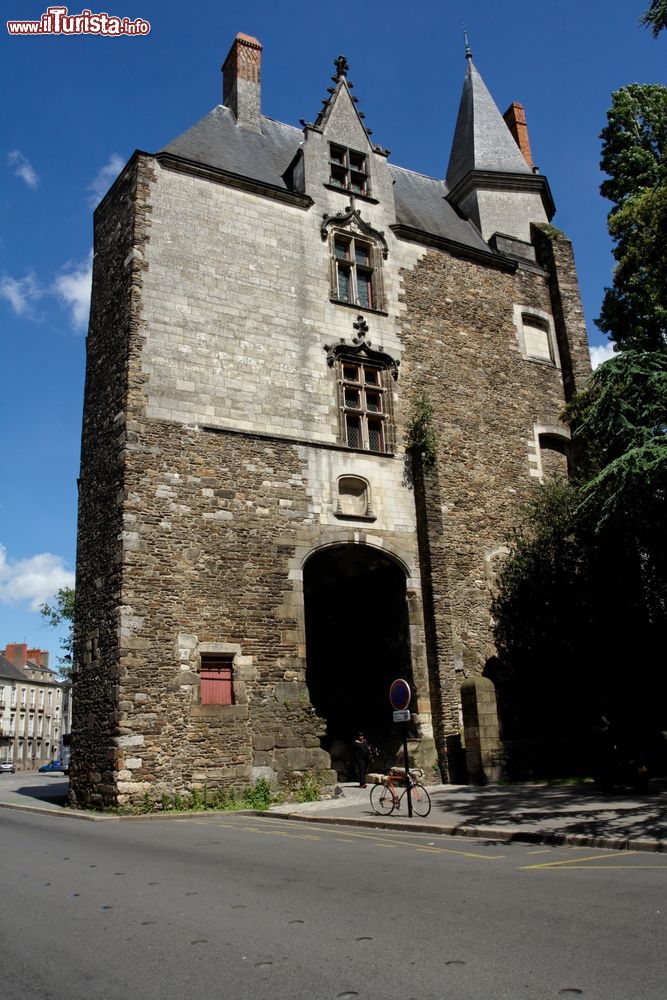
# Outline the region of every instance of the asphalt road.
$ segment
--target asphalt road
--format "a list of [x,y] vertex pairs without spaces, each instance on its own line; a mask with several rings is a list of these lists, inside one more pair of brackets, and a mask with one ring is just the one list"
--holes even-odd
[[0,993],[4,1000],[125,1000],[136,995],[151,1000],[265,1000],[473,1000],[539,1000],[578,996],[589,1000],[664,1000],[666,979],[667,855],[580,849],[498,845],[390,831],[354,830],[242,815],[190,819],[92,823],[0,809],[0,962]]

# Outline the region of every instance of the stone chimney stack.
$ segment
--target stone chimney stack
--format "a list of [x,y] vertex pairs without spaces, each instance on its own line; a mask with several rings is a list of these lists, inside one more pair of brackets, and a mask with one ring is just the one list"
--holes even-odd
[[222,67],[223,81],[223,103],[233,112],[239,125],[256,132],[261,132],[261,85],[260,69],[262,45],[257,39],[242,33],[238,33]]
[[522,104],[517,102],[513,102],[504,114],[503,117],[530,170],[536,173],[536,168],[533,162],[532,157],[524,108]]

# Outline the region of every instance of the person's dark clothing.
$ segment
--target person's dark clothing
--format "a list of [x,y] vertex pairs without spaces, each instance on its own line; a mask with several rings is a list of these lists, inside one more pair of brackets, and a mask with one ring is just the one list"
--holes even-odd
[[370,747],[364,736],[360,734],[353,742],[353,751],[360,787],[366,787],[366,775],[371,754]]

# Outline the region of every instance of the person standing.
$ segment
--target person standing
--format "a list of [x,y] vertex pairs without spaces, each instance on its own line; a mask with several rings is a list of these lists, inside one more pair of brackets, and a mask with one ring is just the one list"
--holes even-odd
[[366,775],[371,754],[371,748],[363,733],[358,733],[353,743],[353,751],[355,763],[359,780],[359,788],[367,788]]

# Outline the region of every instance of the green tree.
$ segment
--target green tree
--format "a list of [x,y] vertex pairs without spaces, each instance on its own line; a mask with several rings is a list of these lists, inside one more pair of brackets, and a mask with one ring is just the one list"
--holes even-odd
[[643,350],[667,350],[667,86],[631,84],[613,93],[606,126],[600,135],[603,141],[601,168],[608,176],[600,188],[602,195],[613,203],[607,219],[609,232],[615,244],[613,252],[617,264],[612,287],[606,290],[597,326],[612,337],[618,347]]
[[71,678],[73,667],[73,633],[75,593],[73,588],[66,587],[58,590],[53,605],[45,603],[41,605],[40,610],[41,615],[52,628],[64,631],[60,646],[61,654],[58,660],[59,672],[63,677]]
[[[581,551],[573,527],[573,512],[577,502],[576,491],[565,482],[558,481],[544,484],[526,509],[499,577],[499,589],[492,606],[496,646],[502,666],[499,695],[505,737],[530,737],[553,732],[558,729],[559,699],[553,693],[567,688],[567,673],[572,663],[582,660],[581,631],[577,623],[586,621],[586,592]],[[543,697],[547,688],[552,691],[551,698]]]
[[624,562],[626,600],[632,600],[645,612],[641,615],[643,628],[663,631],[667,609],[667,522],[664,515],[667,498],[667,353],[627,351],[611,359],[593,373],[589,387],[566,412],[572,428],[574,440],[582,446],[583,460],[578,493],[577,517],[605,544],[613,548],[616,560]]
[[500,702],[511,705],[510,728],[513,735],[532,736],[559,730],[565,712],[570,725],[583,731],[603,705],[630,728],[644,726],[664,728],[666,717],[667,675],[662,666],[667,635],[667,526],[664,513],[667,496],[667,354],[660,352],[627,352],[615,357],[593,372],[589,387],[569,405],[564,415],[571,425],[578,462],[576,475],[570,483],[548,482],[539,490],[514,541],[513,548],[500,576],[498,594],[494,603],[495,637],[507,687]]
[[654,38],[656,38],[660,32],[667,27],[667,0],[651,0],[650,6],[640,18],[640,24],[650,27]]

